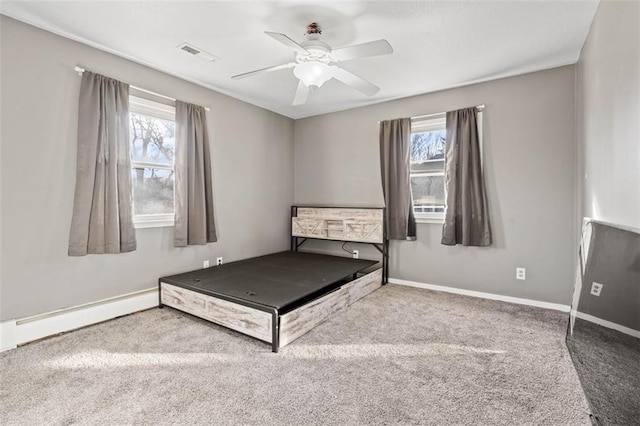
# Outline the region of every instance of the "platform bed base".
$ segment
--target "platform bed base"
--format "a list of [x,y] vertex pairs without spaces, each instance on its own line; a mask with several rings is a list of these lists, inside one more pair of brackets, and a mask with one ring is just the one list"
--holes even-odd
[[169,306],[271,344],[273,353],[295,340],[326,320],[332,315],[342,310],[379,288],[382,283],[382,270],[378,269],[352,281],[348,282],[326,294],[315,299],[289,312],[282,314],[276,309],[266,306],[250,306],[197,292],[160,281],[160,306]]

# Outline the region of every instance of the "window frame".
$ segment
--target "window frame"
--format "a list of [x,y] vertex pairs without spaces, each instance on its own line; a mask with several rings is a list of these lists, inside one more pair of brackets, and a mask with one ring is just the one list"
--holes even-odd
[[[446,112],[429,115],[419,119],[412,119],[411,134],[422,131],[439,130],[446,127]],[[439,213],[417,213],[412,200],[412,206],[415,218],[417,223],[424,223],[443,224],[446,210],[446,203],[445,205],[445,212]],[[483,111],[482,107],[478,107],[477,114],[477,120],[478,134],[480,149],[480,160],[482,169],[484,170],[484,159],[483,128]],[[439,173],[427,172],[415,173],[417,175],[439,175]],[[443,171],[443,175],[446,175],[446,156]],[[413,174],[410,169],[410,179]],[[446,187],[445,189],[445,197],[446,195]]]
[[[129,96],[129,113],[133,113],[163,120],[175,122],[175,102],[169,101],[149,94],[145,92],[132,90]],[[162,227],[173,227],[175,224],[175,184],[174,186],[174,213],[150,214],[135,214],[132,210],[132,219],[135,229],[153,228]],[[173,171],[175,177],[175,154],[173,164],[169,165],[161,163],[147,162],[130,160],[132,170],[139,168],[150,168],[162,170],[169,170]],[[135,203],[133,188],[132,184],[132,202]]]
[[[439,113],[418,119],[412,119],[411,128],[411,135],[418,133],[441,130],[446,129],[446,113]],[[412,196],[412,206],[415,219],[417,223],[443,223],[445,212],[417,212],[416,207],[413,203],[413,193]],[[410,181],[415,176],[445,176],[445,167],[443,166],[442,172],[436,171],[424,171],[412,172],[410,167]],[[442,161],[440,160],[426,160],[429,161]],[[410,149],[414,149],[412,145]]]

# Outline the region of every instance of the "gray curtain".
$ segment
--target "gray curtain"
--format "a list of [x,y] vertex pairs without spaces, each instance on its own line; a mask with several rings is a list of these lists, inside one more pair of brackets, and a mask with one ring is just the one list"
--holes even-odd
[[175,212],[174,245],[178,247],[193,245],[204,244],[217,241],[214,219],[210,151],[205,108],[176,100],[176,130],[175,181]]
[[446,208],[441,242],[445,245],[486,246],[491,245],[491,233],[482,171],[481,156],[477,122],[477,111],[475,107],[454,111],[446,112],[446,152],[445,175],[445,190]]
[[132,220],[132,193],[129,136],[129,124],[128,105],[129,85],[94,73],[85,71],[82,78],[79,100],[76,181],[74,203],[68,251],[69,256],[79,256],[90,254],[131,252],[136,249],[135,233]]
[[389,120],[380,122],[380,153],[382,184],[386,208],[387,239],[416,240],[416,229],[410,185],[411,122],[411,118],[401,118],[403,119]]

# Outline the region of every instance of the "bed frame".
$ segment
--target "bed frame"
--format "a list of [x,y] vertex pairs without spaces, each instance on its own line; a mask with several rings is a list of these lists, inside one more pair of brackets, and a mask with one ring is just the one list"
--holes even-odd
[[291,211],[292,224],[291,241],[291,250],[295,251],[309,239],[320,239],[346,242],[367,243],[376,248],[381,253],[382,275],[382,284],[386,284],[388,280],[388,270],[389,246],[386,234],[385,208],[379,208],[319,207],[309,206],[292,206]]
[[[271,344],[274,352],[311,330],[334,314],[374,291],[388,281],[388,242],[386,238],[384,208],[350,208],[293,206],[291,210],[291,251],[289,256],[285,252],[226,264],[208,269],[203,269],[159,279],[159,307],[168,306],[221,325]],[[321,287],[294,300],[289,300],[285,303],[272,303],[245,297],[237,292],[241,289],[232,283],[233,275],[227,275],[230,281],[226,283],[227,290],[218,288],[212,291],[199,284],[215,274],[223,280],[225,275],[255,262],[269,266],[270,259],[299,256],[304,259],[310,258],[321,261],[345,263],[345,258],[307,253],[296,253],[301,245],[309,239],[318,239],[372,244],[381,254],[381,261],[349,260],[351,270],[340,268],[331,277],[329,282],[323,282]],[[382,266],[368,273],[361,272],[378,263]],[[254,295],[250,290],[243,294]]]

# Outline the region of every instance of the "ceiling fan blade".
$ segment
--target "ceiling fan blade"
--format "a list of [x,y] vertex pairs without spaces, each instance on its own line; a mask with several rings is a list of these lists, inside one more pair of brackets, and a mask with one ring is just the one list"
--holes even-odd
[[310,90],[302,81],[299,81],[299,82],[294,99],[292,105],[301,105],[305,103],[306,103]]
[[265,68],[245,73],[232,76],[231,78],[235,80],[253,76],[282,69],[291,68],[295,66],[295,63],[287,63],[289,64],[284,64]]
[[337,61],[344,61],[357,58],[376,56],[389,54],[393,52],[393,49],[387,40],[382,39],[365,43],[335,49],[330,53]]
[[270,36],[276,40],[300,53],[309,53],[308,50],[284,34],[266,31],[264,33]]
[[341,82],[358,90],[368,96],[372,96],[376,94],[380,89],[379,87],[360,77],[342,68],[335,66],[331,66],[333,77]]

